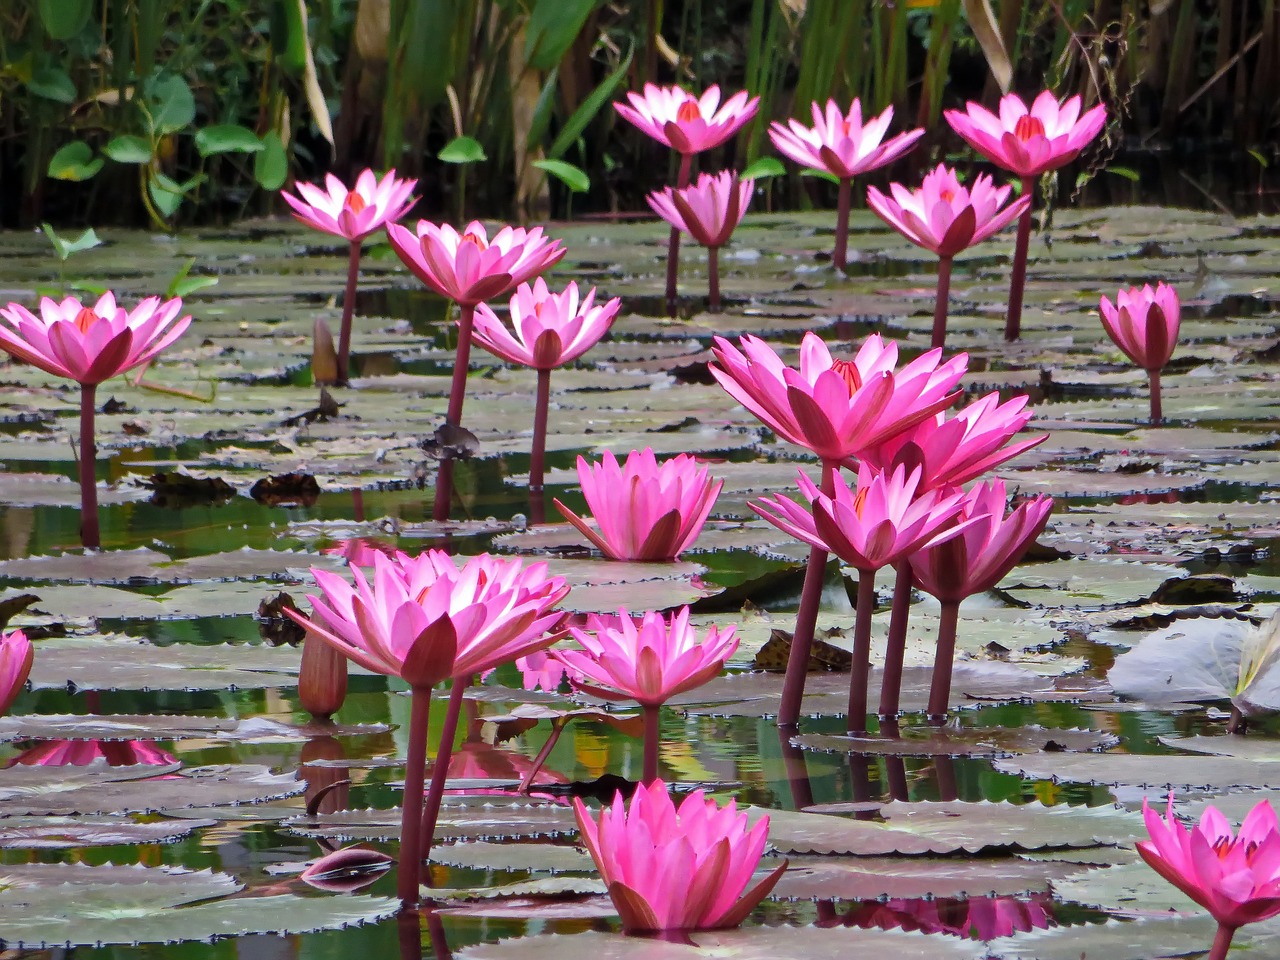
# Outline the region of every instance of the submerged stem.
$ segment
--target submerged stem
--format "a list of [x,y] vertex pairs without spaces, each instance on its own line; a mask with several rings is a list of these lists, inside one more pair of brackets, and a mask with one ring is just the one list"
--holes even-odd
[[660,745],[661,736],[660,731],[660,706],[647,704],[642,707],[644,728],[642,783],[647,786],[658,778]]
[[81,389],[79,471],[79,481],[81,500],[81,534],[82,546],[97,550],[100,546],[99,507],[96,486],[95,408],[96,384],[82,384]]

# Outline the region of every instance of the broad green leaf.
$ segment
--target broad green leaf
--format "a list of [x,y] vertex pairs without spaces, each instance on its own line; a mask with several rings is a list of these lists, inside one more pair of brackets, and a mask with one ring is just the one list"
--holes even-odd
[[473,138],[463,135],[454,138],[443,147],[438,154],[438,159],[444,162],[454,164],[465,164],[484,161],[487,157],[481,144]]
[[102,159],[94,157],[92,148],[83,141],[72,141],[58,150],[50,160],[47,170],[47,175],[55,179],[70,181],[81,181],[89,179],[97,173],[105,163]]
[[161,214],[167,218],[172,216],[181,203],[184,196],[182,186],[163,173],[153,172],[148,179],[148,191],[152,201]]
[[554,176],[567,186],[571,191],[576,193],[589,191],[590,187],[590,180],[587,174],[577,166],[561,160],[549,159],[540,159],[532,162],[532,165]]
[[536,0],[526,28],[526,43],[525,56],[529,66],[541,70],[550,70],[557,67],[582,30],[586,20],[593,10],[600,5],[600,0]]
[[264,149],[263,141],[248,128],[237,124],[218,124],[198,130],[195,135],[195,144],[202,157],[228,152],[245,153],[256,153]]
[[548,158],[559,159],[578,138],[603,106],[609,101],[614,91],[626,75],[630,67],[634,52],[634,44],[617,68],[590,94],[574,112],[559,132],[548,152]]
[[762,179],[785,175],[785,166],[775,157],[761,157],[742,171],[739,175],[741,179]]
[[72,254],[98,246],[102,242],[97,236],[93,228],[86,229],[78,238],[72,239],[64,238],[58,235],[49,223],[45,222],[41,224],[41,229],[49,239],[60,259],[66,261]]
[[160,134],[177,132],[189,126],[195,119],[195,103],[192,91],[184,78],[175,74],[167,74],[153,79],[146,86],[146,97],[150,113],[150,120],[153,132]]
[[255,155],[254,176],[259,185],[268,190],[277,190],[285,183],[288,171],[288,160],[284,144],[276,132],[270,131],[262,137],[263,149]]
[[41,21],[45,29],[52,38],[59,41],[65,41],[79,33],[88,23],[93,4],[92,0],[39,0],[38,7]]
[[145,138],[134,135],[121,135],[115,137],[105,145],[102,152],[111,159],[120,163],[136,164],[149,163],[153,157],[150,144]]
[[46,99],[68,104],[73,103],[76,98],[76,87],[70,75],[64,70],[58,67],[44,67],[34,71],[28,83],[29,89],[35,94]]

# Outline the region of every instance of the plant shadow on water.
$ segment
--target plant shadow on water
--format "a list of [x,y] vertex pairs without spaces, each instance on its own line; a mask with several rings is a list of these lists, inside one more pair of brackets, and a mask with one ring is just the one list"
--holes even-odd
[[[298,653],[258,610],[282,591],[305,604],[309,566],[343,566],[320,550],[354,536],[469,555],[490,549],[541,558],[574,580],[571,610],[692,604],[699,624],[734,624],[743,640],[726,676],[673,700],[661,715],[663,779],[776,812],[771,845],[793,865],[741,934],[724,934],[719,948],[792,954],[916,944],[885,931],[929,932],[938,956],[965,956],[964,939],[1005,940],[1011,957],[1102,955],[1117,924],[1139,932],[1123,957],[1153,956],[1167,942],[1204,950],[1203,917],[1159,918],[1168,908],[1192,909],[1135,872],[1132,841],[1144,833],[1135,807],[1173,785],[1189,806],[1276,781],[1193,761],[1177,743],[1220,742],[1228,717],[1197,702],[1126,702],[1103,685],[1121,651],[1171,624],[1270,614],[1280,596],[1273,497],[1277,299],[1265,291],[1275,238],[1244,220],[1226,227],[1213,215],[1149,209],[1056,212],[1057,230],[1099,233],[1109,258],[1101,271],[1072,238],[1033,251],[1022,342],[1000,342],[1003,257],[957,258],[948,337],[972,355],[970,394],[1035,392],[1036,422],[1051,438],[1000,472],[1023,496],[1047,491],[1062,500],[1034,558],[962,608],[955,722],[942,729],[925,726],[922,682],[939,606],[925,597],[913,608],[901,738],[876,728],[851,742],[841,713],[848,673],[814,673],[796,743],[775,724],[778,677],[748,671],[775,632],[792,631],[806,549],[752,518],[746,501],[790,486],[814,465],[764,431],[713,384],[666,371],[706,362],[713,334],[758,333],[792,357],[804,331],[817,327],[839,350],[875,331],[902,340],[906,357],[926,351],[932,307],[932,267],[856,213],[854,243],[873,250],[843,278],[815,266],[826,219],[804,214],[751,217],[741,243],[790,253],[724,260],[728,313],[701,313],[704,260],[688,259],[681,321],[663,319],[654,237],[592,223],[557,226],[571,252],[558,273],[588,276],[625,302],[612,336],[555,380],[546,495],[536,506],[525,491],[533,377],[475,355],[467,422],[480,440],[475,457],[454,462],[453,521],[431,521],[437,464],[422,448],[444,412],[454,333],[443,302],[404,288],[400,274],[366,276],[355,310],[352,389],[335,389],[338,416],[285,425],[317,404],[306,369],[313,319],[330,315],[341,277],[269,296],[228,266],[217,298],[190,302],[199,334],[147,375],[173,387],[205,374],[220,384],[210,403],[111,383],[132,412],[102,417],[102,558],[78,553],[73,403],[29,367],[6,366],[0,507],[2,602],[21,593],[41,598],[9,619],[37,639],[35,683],[0,724],[0,876],[36,865],[145,865],[153,879],[52,875],[31,889],[0,884],[0,939],[22,926],[21,907],[74,878],[89,905],[75,925],[40,922],[39,937],[81,940],[77,957],[336,956],[516,956],[515,947],[479,946],[501,938],[558,932],[581,939],[530,940],[519,949],[610,956],[618,923],[576,841],[564,790],[610,774],[640,779],[640,743],[616,717],[553,718],[584,703],[521,689],[520,673],[506,666],[472,691],[449,770],[470,792],[446,797],[439,844],[424,877],[438,909],[380,922],[396,889],[390,872],[349,878],[360,890],[339,895],[308,887],[296,874],[330,845],[360,842],[395,853],[399,824],[376,816],[400,803],[411,701],[403,683],[353,670],[335,729],[311,725],[297,693]],[[699,454],[726,483],[710,526],[674,565],[603,565],[553,510],[552,497],[583,511],[574,461],[643,446]],[[1165,373],[1166,433],[1146,426],[1145,380],[1118,363],[1094,314],[1098,293],[1161,276],[1193,286],[1198,256],[1210,272],[1184,322],[1186,362]],[[855,574],[829,566],[818,627],[836,649],[851,646]],[[158,499],[138,481],[177,471],[226,481],[233,493],[201,502]],[[92,946],[128,927],[147,941],[295,925],[343,929],[149,946]],[[320,492],[310,501],[257,502],[248,495],[256,481],[297,471],[316,475]],[[253,251],[255,272],[270,271],[297,230],[254,240],[252,223],[218,241]],[[881,655],[892,572],[877,579],[872,653]],[[1162,757],[1206,770],[1199,784],[1131,764]],[[1264,751],[1278,733],[1275,718],[1253,718],[1249,740]],[[107,767],[35,766],[33,760],[95,757]],[[151,431],[143,447],[122,425],[135,418]],[[84,256],[129,257],[127,241]],[[444,723],[444,700],[431,703],[430,730]],[[158,770],[140,789],[134,759]],[[558,524],[529,527],[535,506]],[[512,798],[527,774],[534,799]],[[3,237],[5,248],[25,252],[26,238]],[[1170,256],[1150,261],[1152,236]]]

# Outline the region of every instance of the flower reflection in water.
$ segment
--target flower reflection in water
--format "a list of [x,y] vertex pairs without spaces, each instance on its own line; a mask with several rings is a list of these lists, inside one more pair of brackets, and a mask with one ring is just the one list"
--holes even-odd
[[884,929],[947,935],[982,941],[987,941],[1023,932],[1058,926],[1052,912],[1052,901],[1047,893],[1024,898],[1006,897],[976,897],[968,899],[941,898],[931,899],[891,899],[883,902],[873,901],[854,905],[844,915],[818,925]]
[[48,740],[38,742],[9,761],[8,766],[24,765],[31,766],[58,766],[69,765],[82,766],[103,762],[110,766],[155,765],[159,766],[177,763],[179,759],[158,746],[155,742],[138,740]]

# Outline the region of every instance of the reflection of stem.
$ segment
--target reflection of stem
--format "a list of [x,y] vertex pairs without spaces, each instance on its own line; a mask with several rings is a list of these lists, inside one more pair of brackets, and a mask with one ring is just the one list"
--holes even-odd
[[[1011,282],[1005,334],[1006,341],[1016,340],[1020,335],[1020,327],[1032,218],[1032,211],[1030,203],[1020,216],[1011,273]],[[1023,178],[1023,195],[1034,197],[1034,181],[1030,178]]]
[[546,438],[549,409],[550,377],[551,368],[538,368],[537,373],[537,381],[535,415],[533,431],[529,485],[530,492],[541,492],[544,484],[544,467]]
[[1206,960],[1224,960],[1227,956],[1236,928],[1219,923],[1213,944]]
[[1239,706],[1232,704],[1231,715],[1225,731],[1229,734],[1239,735],[1243,736],[1247,733],[1248,725],[1247,719],[1244,715]]
[[557,718],[552,721],[552,732],[533,761],[531,767],[519,784],[518,792],[523,794],[529,791],[537,774],[541,770],[555,745],[558,741],[567,723],[567,718]]
[[419,881],[422,861],[421,836],[423,793],[431,688],[415,688],[412,692],[412,701],[405,783],[403,792],[400,861],[398,868],[398,893],[404,908],[414,908],[419,901]]
[[839,183],[836,231],[833,255],[833,263],[836,269],[843,271],[846,267],[847,253],[848,230],[851,202],[851,178],[842,178]]
[[899,563],[892,602],[883,673],[879,715],[890,720],[896,719],[900,706],[900,694],[905,654],[906,635],[910,609],[912,582],[910,560],[904,560]]
[[79,480],[81,499],[81,538],[83,547],[96,549],[100,547],[99,511],[96,482],[95,404],[96,384],[82,384],[81,389],[79,470]]
[[359,522],[363,522],[365,518],[364,509],[363,492],[362,488],[357,487],[352,489],[351,493],[353,513],[353,519]]
[[928,706],[928,718],[931,725],[940,726],[945,723],[949,702],[957,631],[959,604],[953,601],[942,601],[941,607],[936,655]]
[[939,262],[937,279],[936,298],[931,347],[940,348],[945,346],[946,327],[949,304],[949,292],[952,269],[952,257],[942,257]]
[[812,785],[809,775],[804,751],[792,743],[792,737],[799,732],[795,726],[778,726],[778,732],[782,758],[795,809],[802,810],[814,804]]
[[453,492],[453,471],[454,463],[453,459],[445,459],[439,463],[433,507],[433,520],[442,522],[449,519]]
[[939,801],[954,801],[958,799],[958,787],[953,757],[946,755],[937,755],[932,758],[939,794]]
[[642,782],[646,787],[658,778],[660,740],[659,705],[642,705],[644,732]]
[[719,313],[721,309],[719,277],[719,247],[708,247],[709,313]]
[[348,382],[349,370],[349,359],[351,332],[361,252],[361,241],[357,239],[350,242],[348,273],[344,295],[342,320],[339,337],[337,384],[345,386]]
[[[678,308],[677,285],[680,243],[680,229],[673,226],[669,234],[666,283],[666,297],[668,316],[676,317]],[[692,154],[682,154],[677,181],[676,189],[682,189],[688,186],[690,177]]]
[[431,910],[426,913],[428,930],[431,943],[433,960],[452,960],[453,956],[446,939],[442,920],[438,912]]
[[1161,370],[1156,370],[1148,371],[1150,384],[1150,415],[1152,426],[1158,426],[1162,424]]
[[399,960],[422,960],[423,953],[421,939],[420,914],[415,910],[403,910],[396,919],[398,940],[400,951]]
[[910,799],[904,758],[890,756],[885,758],[886,782],[891,800],[907,801]]
[[432,778],[421,816],[422,853],[421,860],[429,857],[438,820],[453,742],[457,729],[464,693],[470,681],[470,677],[454,679],[445,720],[441,732],[441,736],[434,763]]
[[850,733],[862,733],[866,731],[867,709],[871,646],[871,624],[875,601],[875,571],[860,569],[849,694],[847,720],[847,728]]

